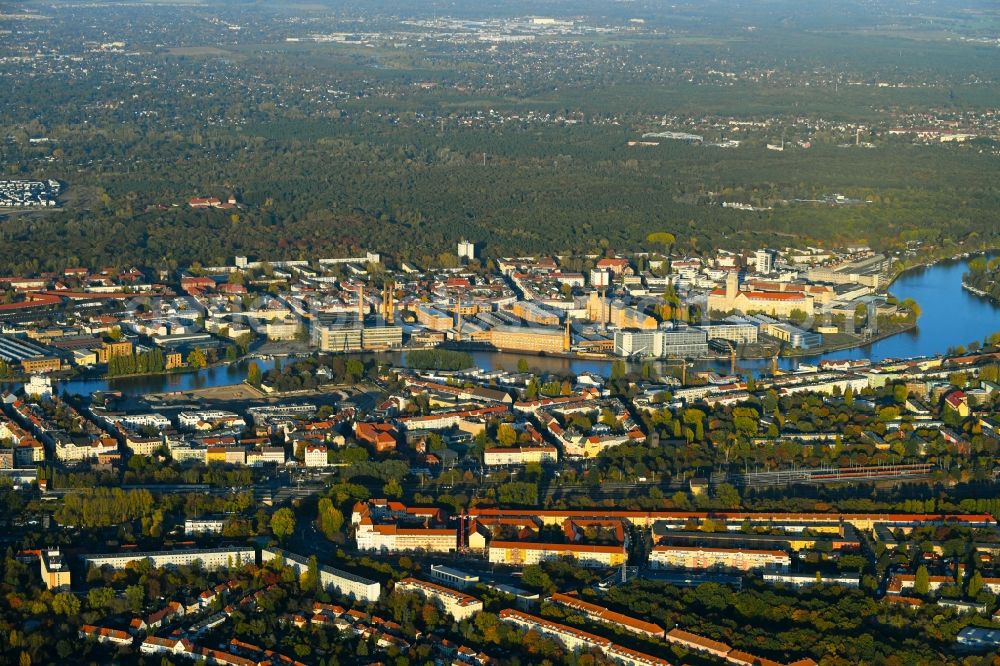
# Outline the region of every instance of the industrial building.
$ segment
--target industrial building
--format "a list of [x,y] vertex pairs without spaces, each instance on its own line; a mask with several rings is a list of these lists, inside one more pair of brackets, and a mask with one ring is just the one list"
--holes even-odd
[[670,357],[693,358],[705,357],[708,353],[708,336],[705,330],[696,327],[662,328],[651,331],[621,330],[615,332],[614,339],[615,353],[620,356],[633,357],[665,358]]

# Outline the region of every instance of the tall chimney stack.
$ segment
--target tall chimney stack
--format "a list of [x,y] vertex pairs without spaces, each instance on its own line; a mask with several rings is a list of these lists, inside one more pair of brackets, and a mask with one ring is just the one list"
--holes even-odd
[[394,282],[389,282],[387,286],[387,304],[385,320],[386,320],[387,324],[394,324],[394,312],[395,308],[394,299]]

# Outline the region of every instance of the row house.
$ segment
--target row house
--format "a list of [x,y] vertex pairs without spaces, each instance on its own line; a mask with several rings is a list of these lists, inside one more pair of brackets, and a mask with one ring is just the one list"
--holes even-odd
[[133,642],[133,636],[124,631],[110,628],[85,624],[81,626],[78,634],[81,639],[93,639],[100,643],[117,645],[125,647],[130,647]]

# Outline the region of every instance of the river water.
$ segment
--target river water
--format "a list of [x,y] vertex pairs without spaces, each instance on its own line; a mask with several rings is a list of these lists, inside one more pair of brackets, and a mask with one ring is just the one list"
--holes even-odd
[[[901,299],[912,298],[920,305],[922,312],[917,328],[876,342],[867,346],[814,356],[779,360],[783,368],[792,369],[800,363],[814,363],[822,359],[853,359],[868,358],[876,361],[891,358],[926,356],[945,353],[950,348],[983,339],[1000,330],[1000,307],[988,300],[964,290],[961,285],[962,274],[967,271],[967,260],[955,260],[909,271],[900,276],[891,287],[891,293]],[[102,380],[70,380],[61,384],[60,389],[84,395],[101,390],[115,390],[134,395],[145,393],[186,390],[238,383],[246,377],[246,361],[228,366],[218,366],[195,373]],[[531,368],[538,371],[571,374],[589,372],[607,376],[612,365],[610,360],[526,356],[494,352],[471,352],[476,364],[481,368],[515,370],[521,358],[526,358]],[[743,360],[738,363],[742,371],[752,371],[759,376],[767,371],[769,360]],[[695,364],[699,367],[728,372],[728,361]],[[273,367],[275,361],[257,360],[258,365],[265,371]],[[398,359],[398,353],[386,357]]]

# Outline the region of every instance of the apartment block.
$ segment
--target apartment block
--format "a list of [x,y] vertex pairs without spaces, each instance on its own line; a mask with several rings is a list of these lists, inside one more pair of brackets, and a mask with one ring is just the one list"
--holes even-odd
[[693,546],[660,545],[653,548],[649,558],[650,565],[655,568],[675,568],[699,570],[727,570],[750,571],[770,570],[787,571],[790,565],[790,557],[788,553],[778,550],[767,550],[720,548]]
[[205,570],[214,570],[256,561],[256,550],[248,547],[234,547],[229,548],[144,552],[131,552],[105,555],[91,554],[81,556],[86,567],[100,567],[108,566],[115,570],[122,570],[131,562],[147,560],[156,568],[169,568],[190,565],[198,561]]
[[518,566],[534,565],[544,561],[569,557],[573,558],[579,566],[599,568],[621,566],[627,559],[627,551],[624,545],[559,544],[555,543],[494,541],[489,544],[489,559],[490,563]]
[[[331,590],[350,598],[370,603],[376,601],[381,593],[381,586],[378,582],[338,569],[324,565],[319,565],[320,584],[324,589]],[[299,577],[308,570],[308,558],[276,548],[261,550],[261,565],[266,564],[275,560],[283,560],[284,564],[292,568]]]
[[431,599],[439,604],[444,611],[452,615],[455,620],[460,621],[470,617],[484,608],[481,600],[458,591],[437,584],[408,577],[396,584],[395,589],[401,592],[414,592],[427,599]]
[[65,562],[59,549],[43,549],[39,556],[41,577],[43,582],[48,589],[56,591],[67,590],[71,587],[71,574],[67,563]]
[[558,450],[551,446],[542,446],[540,447],[498,447],[487,449],[484,453],[484,465],[489,466],[522,465],[530,463],[539,463],[558,462]]

